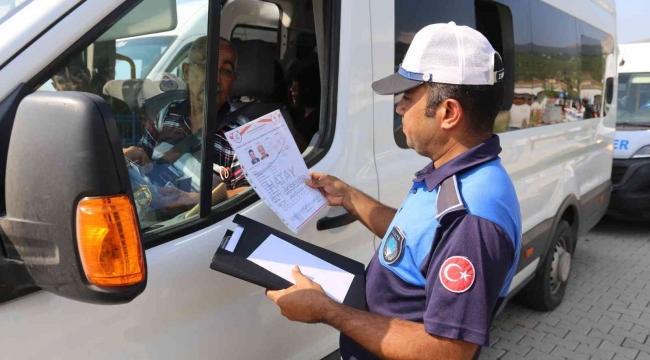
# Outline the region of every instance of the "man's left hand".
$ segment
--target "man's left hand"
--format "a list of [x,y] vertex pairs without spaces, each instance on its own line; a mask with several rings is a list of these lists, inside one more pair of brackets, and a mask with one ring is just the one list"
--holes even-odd
[[318,284],[312,281],[300,272],[299,266],[295,266],[292,270],[292,275],[296,285],[286,289],[277,291],[267,290],[266,295],[280,307],[282,315],[293,321],[308,323],[316,323],[323,322],[323,315],[328,306],[333,305],[334,300],[330,299],[325,293],[322,287]]

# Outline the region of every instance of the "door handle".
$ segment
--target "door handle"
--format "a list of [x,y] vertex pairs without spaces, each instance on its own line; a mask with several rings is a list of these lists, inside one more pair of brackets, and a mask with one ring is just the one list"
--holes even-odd
[[317,230],[319,231],[341,227],[349,224],[357,220],[355,216],[347,212],[341,215],[330,217],[324,217],[318,220],[317,225]]

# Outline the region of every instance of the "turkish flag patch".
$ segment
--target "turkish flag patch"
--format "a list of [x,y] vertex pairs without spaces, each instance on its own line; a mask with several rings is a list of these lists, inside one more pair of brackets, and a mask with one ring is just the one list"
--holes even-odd
[[468,290],[474,282],[475,276],[475,270],[473,264],[466,257],[456,256],[452,256],[445,260],[439,271],[439,278],[443,286],[448,290],[454,293],[462,293]]

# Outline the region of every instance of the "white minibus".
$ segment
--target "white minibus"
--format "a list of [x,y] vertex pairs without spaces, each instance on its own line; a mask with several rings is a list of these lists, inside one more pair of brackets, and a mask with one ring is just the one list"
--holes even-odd
[[[229,116],[217,110],[216,102],[225,90],[231,111],[251,119],[279,108],[294,127],[296,140],[310,170],[333,174],[382,202],[398,208],[416,172],[429,162],[407,148],[395,107],[399,97],[375,95],[370,83],[396,71],[415,33],[427,24],[452,21],[481,30],[504,59],[506,99],[493,129],[501,138],[501,158],[516,187],[523,220],[523,241],[518,271],[508,295],[533,309],[547,311],[558,307],[569,285],[571,262],[579,237],[599,221],[609,207],[616,114],[616,14],[613,0],[221,0],[0,0],[0,342],[4,356],[13,359],[321,359],[336,354],[339,333],[324,325],[307,325],[288,322],[259,287],[209,269],[211,259],[238,213],[285,232],[289,231],[252,188],[240,187],[224,195],[219,188],[234,175],[212,165],[219,152],[212,146]],[[194,171],[190,182],[183,177],[182,164],[159,156],[145,175],[142,164],[126,159],[122,151],[147,141],[146,134],[159,131],[161,120],[185,117],[196,100],[191,91],[203,93],[203,132],[187,145]],[[381,241],[341,208],[326,208],[297,235],[301,239],[367,264]],[[235,69],[218,67],[220,37],[229,41],[237,50]],[[555,103],[580,105],[587,97],[593,116],[580,116]],[[161,197],[162,188],[183,189],[195,199]],[[215,81],[220,75],[235,78],[232,89],[222,89]],[[190,54],[193,45],[206,36],[208,47]]]

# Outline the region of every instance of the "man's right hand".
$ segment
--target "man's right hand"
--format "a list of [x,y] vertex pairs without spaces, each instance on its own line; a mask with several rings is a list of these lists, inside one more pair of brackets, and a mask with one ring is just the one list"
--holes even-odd
[[141,170],[145,175],[153,169],[153,165],[151,161],[146,153],[142,148],[134,146],[130,146],[130,147],[123,149],[124,156],[137,164],[141,167]]
[[347,209],[350,204],[350,186],[336,177],[327,174],[310,172],[311,180],[307,179],[306,183],[309,187],[317,189],[326,197],[330,206],[342,206]]
[[333,176],[321,173],[310,173],[311,180],[307,179],[306,183],[309,187],[317,189],[326,197],[330,206],[343,206],[348,212],[354,216],[376,235],[382,239],[385,234],[396,213],[396,210],[382,204],[360,191]]
[[145,151],[141,148],[135,146],[131,146],[122,150],[126,157],[133,161],[138,165],[143,166],[151,162]]

